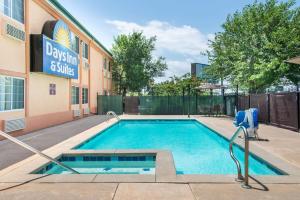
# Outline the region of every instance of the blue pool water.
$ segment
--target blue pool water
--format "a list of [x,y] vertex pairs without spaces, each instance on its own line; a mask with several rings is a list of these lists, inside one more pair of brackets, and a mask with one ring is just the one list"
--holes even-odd
[[[127,155],[104,155],[106,156],[98,155],[65,155],[58,159],[58,160],[64,164],[72,168],[77,171],[81,174],[155,174],[155,163],[156,157],[153,155],[137,155],[133,156]],[[73,173],[53,163],[49,163],[33,172],[33,174],[68,174]]]
[[[169,150],[172,152],[176,168],[177,174],[236,174],[236,167],[229,154],[229,141],[195,120],[121,120],[120,122],[105,130],[80,146],[76,149],[104,150],[121,149],[158,149]],[[249,173],[255,175],[280,175],[280,172],[252,154],[249,158],[250,167],[249,168]],[[234,150],[235,154],[240,161],[243,169],[243,160],[244,152],[235,145]]]
[[[143,166],[140,166],[138,162],[134,163],[127,162],[128,166],[124,166],[125,163],[120,164],[116,162],[92,162],[75,161],[77,162],[62,162],[66,165],[77,171],[81,174],[153,174],[155,173],[155,169],[153,165],[153,161],[148,163],[144,161]],[[69,174],[73,173],[69,171],[56,165],[50,169],[46,171],[39,172],[39,174]]]

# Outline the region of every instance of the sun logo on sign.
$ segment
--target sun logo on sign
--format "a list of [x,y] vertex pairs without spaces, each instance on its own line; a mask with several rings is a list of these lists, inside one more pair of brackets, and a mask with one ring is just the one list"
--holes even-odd
[[71,40],[70,31],[67,25],[63,21],[59,20],[55,25],[55,27],[53,33],[53,40],[54,40],[60,44],[68,48],[71,48]]

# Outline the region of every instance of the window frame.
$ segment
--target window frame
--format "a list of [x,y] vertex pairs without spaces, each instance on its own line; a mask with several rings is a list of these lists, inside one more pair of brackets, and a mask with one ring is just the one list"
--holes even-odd
[[[79,36],[78,36],[73,32],[71,30],[71,50],[72,50],[79,55],[80,51],[80,40]],[[75,42],[77,39],[78,42],[77,47],[79,48],[77,49],[73,49],[73,36],[75,38]]]
[[[72,85],[71,90],[72,88],[72,96],[71,94],[72,98],[72,103],[71,101],[72,105],[79,105],[80,103],[80,97],[79,99],[80,95],[80,90],[79,86]],[[73,88],[75,88],[75,96],[73,93]],[[75,98],[75,102],[73,102],[73,96]],[[77,94],[77,90],[78,92],[78,97]]]
[[82,42],[82,46],[81,44],[82,48],[82,56],[80,56],[84,59],[88,60],[89,56],[89,45],[83,41]]
[[[9,18],[9,19],[14,21],[23,25],[25,24],[25,0],[21,0],[23,3],[23,9],[22,9],[23,11],[22,16],[23,14],[22,21],[17,20],[19,19],[14,18],[14,15],[15,11],[13,9],[13,0],[8,0],[10,5],[9,5],[8,9],[9,7],[9,15],[5,14],[5,10],[4,5],[3,3],[3,13],[1,10],[0,13],[1,14]],[[3,0],[4,3],[5,0]],[[0,5],[1,7],[1,3]]]
[[[4,75],[0,75],[0,77],[10,77],[12,79],[16,79],[23,80],[23,108],[21,108],[13,109],[13,92],[12,90],[11,97],[11,109],[9,110],[0,110],[0,113],[11,112],[23,111],[25,110],[25,106],[26,98],[25,100],[26,94],[25,96],[26,87],[25,89],[26,84],[25,82],[25,78],[19,77],[10,76]],[[13,83],[12,81],[12,85],[13,87]]]
[[89,89],[85,87],[83,87],[82,90],[82,102],[80,103],[84,104],[88,104],[89,102]]
[[111,67],[111,63],[112,62],[108,61],[108,71],[111,72],[112,68]]
[[103,61],[103,68],[104,70],[108,70],[107,67],[107,58],[104,58]]

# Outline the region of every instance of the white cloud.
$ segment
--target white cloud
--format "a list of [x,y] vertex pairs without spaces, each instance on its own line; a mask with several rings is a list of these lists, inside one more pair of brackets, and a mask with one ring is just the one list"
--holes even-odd
[[166,77],[169,77],[175,75],[173,74],[177,74],[177,76],[181,76],[187,73],[187,71],[190,71],[190,62],[189,62],[186,60],[182,61],[176,60],[167,60],[167,65],[168,65],[170,69],[169,70],[166,74]]
[[[166,57],[169,70],[165,73],[167,78],[174,75],[182,75],[190,71],[190,62],[192,61],[203,60],[203,57],[201,60],[201,53],[208,50],[208,40],[213,39],[214,35],[212,34],[204,34],[196,28],[188,25],[179,26],[175,26],[167,22],[157,21],[151,21],[143,25],[132,22],[123,21],[115,20],[109,20],[105,23],[112,25],[117,29],[119,33],[129,34],[133,31],[142,31],[147,37],[156,36],[157,40],[156,45],[157,51],[156,53],[162,56]],[[174,57],[178,56],[175,60],[174,58]],[[167,58],[171,56],[172,58]]]
[[168,69],[165,73],[165,76],[163,77],[159,77],[155,79],[157,81],[155,82],[160,82],[164,81],[169,78],[175,76],[173,75],[180,76],[181,76],[189,72],[190,72],[191,67],[190,63],[192,63],[188,60],[167,60]]
[[187,25],[179,26],[174,26],[166,22],[156,21],[151,21],[145,25],[140,25],[136,23],[123,21],[113,20],[108,20],[107,23],[112,25],[116,27],[121,33],[130,33],[133,31],[142,31],[148,37],[153,36],[157,36],[157,48],[160,49],[160,48],[179,53],[186,55],[191,55],[196,56],[201,54],[199,53],[208,50],[208,39],[212,38],[212,34],[206,35],[202,33],[197,29]]

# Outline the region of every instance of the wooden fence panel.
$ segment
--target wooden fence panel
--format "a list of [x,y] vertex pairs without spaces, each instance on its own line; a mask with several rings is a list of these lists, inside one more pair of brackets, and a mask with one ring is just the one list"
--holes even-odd
[[126,114],[138,114],[139,112],[139,97],[137,96],[126,96],[125,99],[125,107],[124,109]]
[[277,94],[270,94],[270,122],[271,124],[290,129],[294,130],[298,130],[299,129],[298,124],[298,102],[297,93],[279,93]]
[[258,108],[259,112],[259,121],[265,123],[269,123],[269,118],[268,101],[268,95],[266,94],[251,94],[250,97],[250,107],[253,108]]
[[244,96],[239,96],[238,99],[238,111],[243,110],[249,109],[249,96],[247,95],[242,95]]

